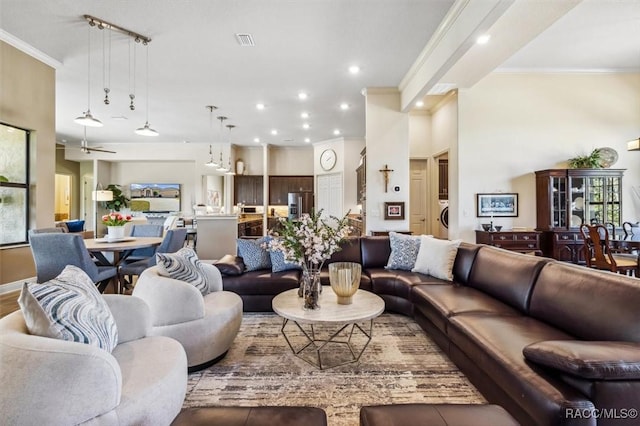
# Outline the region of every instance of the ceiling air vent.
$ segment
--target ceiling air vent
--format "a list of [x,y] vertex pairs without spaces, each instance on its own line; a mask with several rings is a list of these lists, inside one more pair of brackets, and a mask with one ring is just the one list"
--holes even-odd
[[247,33],[237,33],[235,35],[238,42],[241,46],[255,46],[255,44],[252,35]]

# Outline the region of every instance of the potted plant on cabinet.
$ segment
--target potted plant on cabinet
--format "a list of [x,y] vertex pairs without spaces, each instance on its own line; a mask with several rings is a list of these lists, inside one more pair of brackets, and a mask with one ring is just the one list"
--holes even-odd
[[574,169],[581,168],[602,168],[601,161],[602,160],[601,156],[600,149],[596,148],[588,155],[579,156],[572,158],[568,160],[570,168]]

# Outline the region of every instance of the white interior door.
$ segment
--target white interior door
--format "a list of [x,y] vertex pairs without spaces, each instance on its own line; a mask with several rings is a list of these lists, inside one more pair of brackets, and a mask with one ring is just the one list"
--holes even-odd
[[343,188],[342,173],[338,173],[332,174],[319,175],[317,178],[317,188],[316,195],[317,204],[316,206],[317,210],[323,209],[323,217],[333,216],[341,218],[343,214]]
[[427,160],[410,160],[410,231],[415,235],[427,234],[427,228],[428,206],[427,202],[428,198],[427,173]]

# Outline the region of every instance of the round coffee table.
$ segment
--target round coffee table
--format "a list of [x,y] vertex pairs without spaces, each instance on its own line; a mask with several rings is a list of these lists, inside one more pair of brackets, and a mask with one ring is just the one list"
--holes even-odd
[[[272,308],[279,316],[283,317],[282,333],[293,353],[300,358],[321,370],[359,361],[361,357],[372,338],[373,326],[373,320],[383,312],[385,307],[383,299],[368,291],[358,290],[354,296],[352,304],[346,305],[337,304],[337,297],[329,286],[324,286],[319,302],[321,309],[311,310],[303,310],[303,300],[297,295],[298,289],[288,290],[274,297],[272,304]],[[345,348],[351,353],[346,361],[331,362],[326,354],[323,359],[324,350],[328,351],[327,346],[333,347],[333,343]],[[294,330],[301,332],[304,342],[297,350],[292,343],[293,333],[287,330],[287,326],[290,322],[294,324]],[[324,337],[313,328],[317,326],[338,327],[338,330]],[[353,339],[356,334],[360,334],[364,339],[364,344],[360,350],[354,346]],[[309,352],[315,353],[313,357],[303,356]],[[368,327],[361,327],[360,323],[365,323],[369,322]],[[347,336],[346,340],[340,339]]]

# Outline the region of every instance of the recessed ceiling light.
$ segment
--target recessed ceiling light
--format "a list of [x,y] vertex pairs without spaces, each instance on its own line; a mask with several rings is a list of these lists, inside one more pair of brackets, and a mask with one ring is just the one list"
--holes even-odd
[[257,103],[256,106],[257,109],[260,110],[264,110],[265,108],[265,104],[261,103]]
[[256,143],[260,143],[260,139],[256,137],[255,139],[254,137],[254,142]]
[[309,129],[310,127],[311,126],[307,123],[303,123],[302,127],[305,129]]
[[476,40],[476,43],[479,44],[487,44],[491,37],[489,34],[479,36]]
[[349,67],[349,72],[352,74],[358,74],[360,71],[360,67],[356,65],[353,65]]
[[298,98],[301,100],[306,100],[308,98],[308,94],[305,92],[299,92],[298,94]]
[[275,129],[272,129],[271,132],[272,135],[277,135],[278,133],[279,132]]
[[344,110],[348,110],[350,107],[348,103],[341,103],[340,105],[340,109]]
[[307,112],[303,112],[300,114],[301,118],[305,119],[309,118],[309,113]]
[[416,107],[422,107],[424,106],[424,102],[420,100],[421,101],[416,101],[415,104]]
[[311,139],[310,141],[310,138],[305,138],[304,141],[306,143],[310,143]]
[[339,129],[335,129],[333,132],[334,135],[340,135],[340,133],[341,133]]

